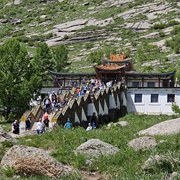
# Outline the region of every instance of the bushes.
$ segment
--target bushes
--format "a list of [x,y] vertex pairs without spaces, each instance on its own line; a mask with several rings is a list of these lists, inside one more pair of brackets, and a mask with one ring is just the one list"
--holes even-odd
[[153,24],[155,25],[150,28],[152,29],[156,29],[154,30],[162,29],[172,26],[179,24],[179,22],[172,20],[174,21],[171,21],[167,23],[162,23],[162,22],[158,24]]
[[167,40],[165,43],[165,44],[167,47],[171,47],[174,51],[176,53],[180,53],[180,33],[178,34],[171,39],[173,40]]
[[103,52],[101,51],[94,51],[96,52],[91,52],[88,58],[88,61],[92,63],[94,63],[101,64],[101,60],[103,56]]

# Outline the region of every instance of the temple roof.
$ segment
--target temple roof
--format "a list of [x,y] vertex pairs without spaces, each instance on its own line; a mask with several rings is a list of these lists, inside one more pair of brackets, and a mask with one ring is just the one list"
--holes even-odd
[[92,77],[96,76],[96,73],[67,73],[61,72],[49,71],[50,75],[54,77]]
[[166,77],[167,78],[175,75],[176,71],[169,72],[159,73],[145,73],[134,71],[130,71],[126,72],[126,77],[150,77],[148,78],[157,77]]
[[127,63],[132,61],[132,59],[131,58],[127,58],[122,60],[113,60],[109,59],[111,60],[104,58],[103,57],[102,62],[107,63]]
[[112,71],[116,71],[121,69],[125,67],[125,65],[120,65],[122,66],[115,64],[103,64],[99,65],[93,67],[99,70]]

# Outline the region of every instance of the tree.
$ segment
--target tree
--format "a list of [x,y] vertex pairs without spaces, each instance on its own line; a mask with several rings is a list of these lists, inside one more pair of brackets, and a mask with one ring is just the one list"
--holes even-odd
[[49,70],[53,70],[54,66],[54,62],[53,62],[50,50],[46,43],[39,43],[37,47],[36,52],[33,59],[33,65],[35,68],[35,73],[39,75],[41,78],[42,79],[46,79],[44,80],[48,79],[49,74]]
[[68,50],[66,46],[65,45],[61,45],[59,46],[53,47],[51,50],[52,54],[52,58],[54,63],[54,70],[58,72],[64,72],[68,71],[68,67],[70,64],[70,62],[68,62]]
[[34,73],[34,68],[31,63],[30,58],[24,46],[20,45],[20,43],[15,39],[9,39],[1,46],[0,47],[0,99],[1,105],[4,109],[5,118],[7,119],[9,114],[12,112],[15,112],[15,114],[22,114],[28,108],[30,100],[33,95],[34,92],[38,92],[41,87],[40,83],[41,85],[40,78],[35,74]]
[[101,51],[93,51],[95,52],[91,52],[89,55],[87,60],[92,63],[97,63],[99,66],[101,64],[101,60],[103,56],[103,52]]

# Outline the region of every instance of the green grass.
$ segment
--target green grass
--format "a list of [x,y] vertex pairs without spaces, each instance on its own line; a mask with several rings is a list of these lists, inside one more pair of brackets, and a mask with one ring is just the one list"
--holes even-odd
[[[175,116],[169,116],[163,115],[159,116],[143,115],[138,115],[130,114],[118,120],[124,120],[129,122],[129,126],[125,127],[113,127],[109,129],[106,125],[99,129],[90,132],[86,132],[83,128],[80,127],[73,130],[66,130],[60,127],[56,130],[40,136],[30,136],[19,138],[19,144],[47,149],[52,149],[51,155],[59,161],[66,164],[71,165],[80,170],[83,169],[90,172],[95,171],[102,173],[107,173],[111,175],[112,179],[116,179],[116,177],[120,177],[123,179],[163,179],[166,175],[168,173],[166,168],[162,171],[158,169],[153,173],[143,172],[141,169],[143,162],[147,160],[151,155],[161,154],[180,159],[179,153],[180,147],[179,135],[161,136],[156,136],[156,141],[165,140],[165,142],[158,145],[157,146],[145,151],[135,151],[131,148],[126,145],[131,140],[138,137],[137,132],[144,129],[149,127],[157,123],[164,121],[168,119],[173,119]],[[80,145],[88,140],[93,138],[96,138],[113,145],[119,148],[120,150],[117,154],[106,157],[102,156],[93,160],[92,165],[88,166],[85,164],[86,156],[79,154],[75,156],[73,151]],[[4,152],[7,147],[11,146],[11,144],[5,144],[1,147],[0,156],[2,158]],[[176,166],[173,170],[177,172],[180,171],[180,167]],[[80,175],[74,175],[73,178],[78,179]],[[31,141],[26,141],[27,139],[31,139]]]

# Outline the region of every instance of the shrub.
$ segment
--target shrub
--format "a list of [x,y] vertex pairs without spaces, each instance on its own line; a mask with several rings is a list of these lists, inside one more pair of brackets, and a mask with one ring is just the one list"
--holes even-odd
[[159,34],[160,37],[165,37],[165,33],[162,31],[160,31]]
[[180,114],[180,110],[179,106],[174,103],[173,105],[172,103],[172,111],[177,114]]
[[101,64],[101,60],[103,56],[103,52],[101,51],[94,51],[96,52],[91,52],[87,60],[92,63],[94,63]]
[[15,169],[12,167],[8,167],[10,166],[6,167],[6,169],[2,169],[3,173],[8,177],[13,177],[15,174]]

